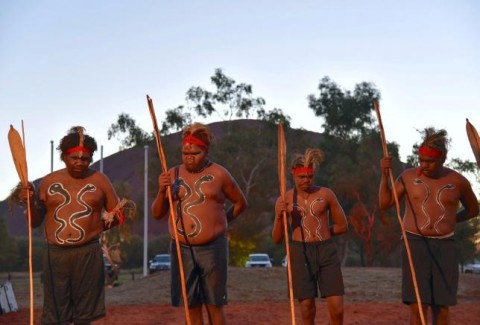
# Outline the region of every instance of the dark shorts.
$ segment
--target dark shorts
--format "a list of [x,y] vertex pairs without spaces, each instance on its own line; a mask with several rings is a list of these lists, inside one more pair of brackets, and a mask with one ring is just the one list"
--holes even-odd
[[103,253],[98,240],[96,240],[79,247],[60,247],[48,244],[44,254],[43,266],[44,290],[44,300],[42,318],[42,324],[69,324],[73,322],[84,323],[91,322],[105,316],[105,299]]
[[[186,287],[189,307],[196,307],[205,304],[221,306],[227,304],[227,292],[226,288],[227,278],[228,254],[228,244],[225,236],[221,236],[208,244],[196,246],[180,245],[183,265],[183,270],[186,281]],[[175,241],[171,240],[171,298],[173,306],[183,306],[182,289],[178,264],[178,260]]]
[[329,296],[339,296],[344,295],[344,286],[340,263],[335,244],[331,239],[325,241],[310,243],[291,241],[290,248],[293,294],[295,299],[309,299],[318,297],[318,290],[320,290],[322,299]]
[[[452,306],[457,304],[457,294],[459,274],[457,252],[453,236],[443,239],[434,239],[407,233],[408,242],[410,247],[418,288],[422,303],[440,306]],[[417,302],[411,273],[405,248],[404,247],[402,258],[402,301],[406,304],[411,304]]]

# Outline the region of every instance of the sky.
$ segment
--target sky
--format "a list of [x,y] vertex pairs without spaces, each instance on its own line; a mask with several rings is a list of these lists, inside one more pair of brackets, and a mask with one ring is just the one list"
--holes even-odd
[[[166,110],[185,104],[185,93],[192,85],[214,90],[210,78],[218,67],[237,82],[253,85],[253,96],[266,99],[266,109],[280,108],[292,118],[292,126],[321,133],[323,121],[308,107],[307,95],[318,95],[318,83],[327,75],[344,90],[354,90],[355,85],[364,81],[373,83],[381,93],[380,107],[386,140],[399,143],[401,156],[404,160],[420,137],[418,130],[430,125],[446,129],[452,140],[449,158],[474,159],[465,130],[466,117],[480,129],[480,1],[406,0],[402,1],[372,0],[359,1],[251,0],[234,1],[208,0],[197,1],[53,0],[1,0],[0,5],[0,136],[0,200],[5,198],[18,181],[7,139],[8,130],[12,124],[21,134],[23,125],[30,181],[44,176],[52,170],[51,150],[73,125],[81,125],[95,138],[105,157],[119,151],[120,142],[116,139],[108,140],[107,131],[121,113],[128,113],[141,128],[149,132],[153,129],[146,100],[147,93],[153,100],[159,124]],[[64,167],[55,149],[53,160],[53,171]],[[101,158],[98,151],[93,160]]]

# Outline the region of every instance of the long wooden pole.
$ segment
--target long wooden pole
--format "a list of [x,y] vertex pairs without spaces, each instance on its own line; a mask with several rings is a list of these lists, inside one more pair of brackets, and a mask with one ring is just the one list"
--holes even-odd
[[28,170],[26,158],[25,140],[23,120],[22,121],[22,138],[16,129],[11,124],[8,134],[8,139],[13,160],[23,188],[27,190],[27,206],[28,240],[29,262],[29,279],[30,301],[30,324],[34,325],[34,291],[33,286],[32,245],[31,213],[30,202],[30,190],[28,180]]
[[[404,240],[406,250],[410,269],[412,276],[413,284],[422,325],[425,325],[425,320],[422,306],[421,299],[418,288],[415,270],[413,264],[410,247],[404,225],[401,217],[400,206],[399,202],[398,195],[395,188],[395,181],[392,170],[389,168],[388,172],[394,198],[395,202],[397,218],[399,222],[401,228],[402,236]],[[378,100],[373,100],[373,105],[376,112],[379,125],[380,133],[382,144],[384,156],[385,158],[389,158],[389,154],[385,137],[383,125],[379,107]]]
[[[167,188],[167,194],[169,202],[170,208],[169,207],[170,215],[170,221],[172,225],[173,232],[176,245],[176,249],[179,267],[181,284],[182,290],[182,295],[184,304],[186,319],[186,323],[190,325],[191,323],[189,311],[188,300],[186,289],[185,277],[183,267],[183,259],[181,254],[181,250],[179,242],[178,234],[175,221],[176,219],[175,212],[173,208],[173,201],[171,192],[171,188],[169,185]],[[157,149],[161,163],[163,172],[168,172],[164,151],[162,146],[156,117],[152,99],[147,95],[147,101],[151,117],[153,123],[155,139],[156,139]]]
[[[283,127],[281,121],[278,125],[278,172],[280,192],[281,197],[283,202],[285,202],[286,184],[286,176],[285,172],[286,158],[286,144]],[[289,237],[288,233],[287,214],[285,210],[283,212],[283,217],[284,233],[286,249],[287,269],[289,292],[292,324],[295,325],[295,315],[293,291],[290,256]]]

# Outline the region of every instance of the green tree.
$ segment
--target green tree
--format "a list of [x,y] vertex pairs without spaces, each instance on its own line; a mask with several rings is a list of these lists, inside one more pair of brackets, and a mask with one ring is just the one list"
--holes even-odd
[[166,110],[166,118],[161,124],[161,134],[167,134],[172,131],[180,131],[194,120],[210,117],[215,114],[221,120],[226,121],[230,121],[235,118],[248,118],[252,115],[256,114],[258,119],[273,122],[277,122],[282,121],[285,125],[289,125],[290,117],[284,115],[282,109],[276,108],[267,112],[264,107],[267,101],[260,97],[254,97],[253,92],[253,87],[245,83],[238,83],[232,78],[225,75],[221,68],[217,68],[211,78],[211,81],[215,88],[213,92],[198,86],[194,86],[187,90],[186,95],[187,106],[181,105],[175,108]]
[[3,217],[0,217],[0,272],[6,272],[13,271],[16,266],[16,262],[18,258],[18,247],[16,242],[14,238],[10,237],[8,233],[6,221]]
[[[228,123],[223,131],[222,141],[217,143],[211,151],[211,156],[213,160],[224,166],[230,171],[241,187],[248,201],[248,209],[229,227],[230,247],[230,263],[234,265],[243,266],[248,253],[255,251],[256,243],[264,237],[269,236],[269,228],[272,221],[271,216],[273,209],[271,202],[267,201],[269,196],[276,192],[277,183],[275,178],[268,178],[264,176],[271,170],[276,167],[276,125],[272,123],[252,123],[245,125],[244,121],[233,121]],[[235,129],[235,132],[228,133],[227,129]],[[238,144],[242,143],[248,143],[248,146]]]
[[[121,113],[118,117],[117,122],[112,124],[108,130],[108,140],[116,136],[120,140],[121,144],[120,150],[138,146],[142,146],[147,144],[151,142],[154,138],[153,133],[148,133],[146,132],[138,126],[136,124],[135,120],[129,115],[125,113]],[[125,135],[122,139],[121,134]]]
[[122,256],[123,260],[122,266],[125,268],[137,268],[143,264],[143,246],[144,248],[143,238],[137,235],[132,235],[130,242],[123,242],[119,245],[122,252]]
[[197,86],[191,88],[187,91],[186,98],[197,115],[203,117],[207,117],[215,113],[221,120],[232,120],[233,116],[239,118],[244,117],[248,118],[252,110],[257,110],[261,108],[265,105],[265,100],[260,97],[255,98],[252,94],[252,86],[244,83],[237,84],[235,80],[225,75],[221,69],[216,69],[214,74],[211,78],[211,82],[216,88],[216,92],[211,92]]
[[[17,257],[15,261],[15,270],[20,271],[28,271],[29,267],[29,256],[28,237],[22,236],[20,237],[16,237],[16,240],[18,248],[18,253]],[[32,266],[34,272],[42,270],[43,266],[43,256],[45,248],[45,242],[43,238],[32,236]]]
[[327,76],[321,79],[318,87],[319,93],[318,97],[312,94],[308,96],[309,106],[316,115],[324,119],[322,126],[326,135],[336,136],[343,139],[357,137],[373,127],[375,125],[372,113],[373,109],[373,99],[380,99],[380,93],[372,83],[362,82],[356,85],[353,93],[348,90],[343,90]]
[[[348,248],[359,255],[360,264],[366,266],[373,265],[378,258],[387,253],[381,249],[393,251],[396,245],[392,242],[388,245],[378,245],[378,237],[381,232],[381,240],[393,240],[394,236],[387,235],[397,229],[390,226],[389,218],[378,212],[378,186],[380,178],[379,162],[383,154],[376,121],[373,115],[373,99],[380,99],[380,93],[372,83],[362,82],[355,86],[354,91],[344,90],[328,77],[323,77],[318,87],[319,95],[308,95],[309,106],[316,115],[324,119],[323,127],[324,133],[318,144],[326,152],[326,160],[320,168],[318,182],[333,189],[346,212],[351,231],[347,235],[336,238],[343,261],[347,261]],[[399,162],[397,144],[389,144],[390,155]]]

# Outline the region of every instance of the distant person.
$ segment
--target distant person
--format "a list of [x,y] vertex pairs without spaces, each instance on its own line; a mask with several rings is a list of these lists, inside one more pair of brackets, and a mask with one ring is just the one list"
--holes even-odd
[[[58,149],[66,168],[50,173],[44,177],[35,191],[31,185],[30,191],[31,227],[38,227],[44,222],[44,230],[47,243],[43,263],[44,297],[42,319],[42,324],[88,324],[105,316],[104,264],[100,238],[104,231],[123,222],[123,211],[116,208],[119,200],[111,183],[104,174],[89,168],[93,154],[97,149],[96,141],[90,136],[84,133],[84,128],[79,126],[70,129],[67,135],[61,139]],[[27,189],[22,189],[19,194],[21,202],[27,202]],[[109,212],[114,218],[110,220],[103,220],[103,211]]]
[[[227,278],[228,252],[227,233],[228,223],[237,218],[247,205],[245,197],[240,188],[232,176],[225,168],[209,159],[208,154],[213,135],[208,127],[199,123],[193,123],[185,128],[182,135],[182,164],[163,173],[158,177],[159,190],[152,206],[152,214],[155,219],[169,218],[169,205],[167,193],[167,187],[172,186],[174,205],[177,220],[175,226],[169,220],[169,227],[170,235],[174,238],[174,232],[177,232],[181,250],[184,272],[186,280],[189,311],[192,324],[202,324],[202,306],[205,306],[211,324],[226,324],[223,307],[227,302],[227,292],[226,288]],[[171,249],[172,259],[171,274],[172,288],[171,297],[173,306],[182,306],[182,292],[177,253],[174,239],[172,240]],[[230,201],[233,205],[225,212],[226,199]]]
[[[332,236],[339,235],[347,232],[347,222],[345,214],[333,191],[326,187],[313,184],[316,169],[324,159],[324,152],[318,149],[307,149],[304,155],[296,154],[290,169],[294,182],[294,188],[287,191],[284,203],[281,196],[277,199],[275,209],[275,218],[272,234],[273,240],[276,244],[280,244],[284,236],[283,211],[286,211],[291,240],[289,245],[292,277],[293,297],[299,301],[300,305],[302,324],[314,324],[316,315],[315,299],[318,295],[318,289],[322,298],[326,298],[327,307],[329,314],[330,324],[343,324],[343,304],[344,286],[339,257]],[[330,215],[333,224],[328,224]]]
[[[401,173],[395,182],[395,190],[399,199],[404,198],[405,206],[403,221],[411,253],[424,316],[430,307],[432,314],[432,324],[450,324],[449,306],[457,305],[457,293],[459,273],[457,252],[455,247],[454,234],[456,223],[476,217],[480,213],[477,199],[468,180],[457,172],[444,166],[448,150],[449,141],[446,130],[437,130],[430,127],[423,130],[422,142],[418,150],[419,167],[407,169]],[[410,324],[421,324],[421,319],[408,260],[405,248],[403,252],[402,281],[402,299],[404,303],[410,306]],[[381,159],[382,175],[379,190],[379,201],[381,209],[387,209],[395,204],[395,199],[388,181],[388,174],[391,167],[391,157]],[[459,210],[460,203],[463,208]]]

